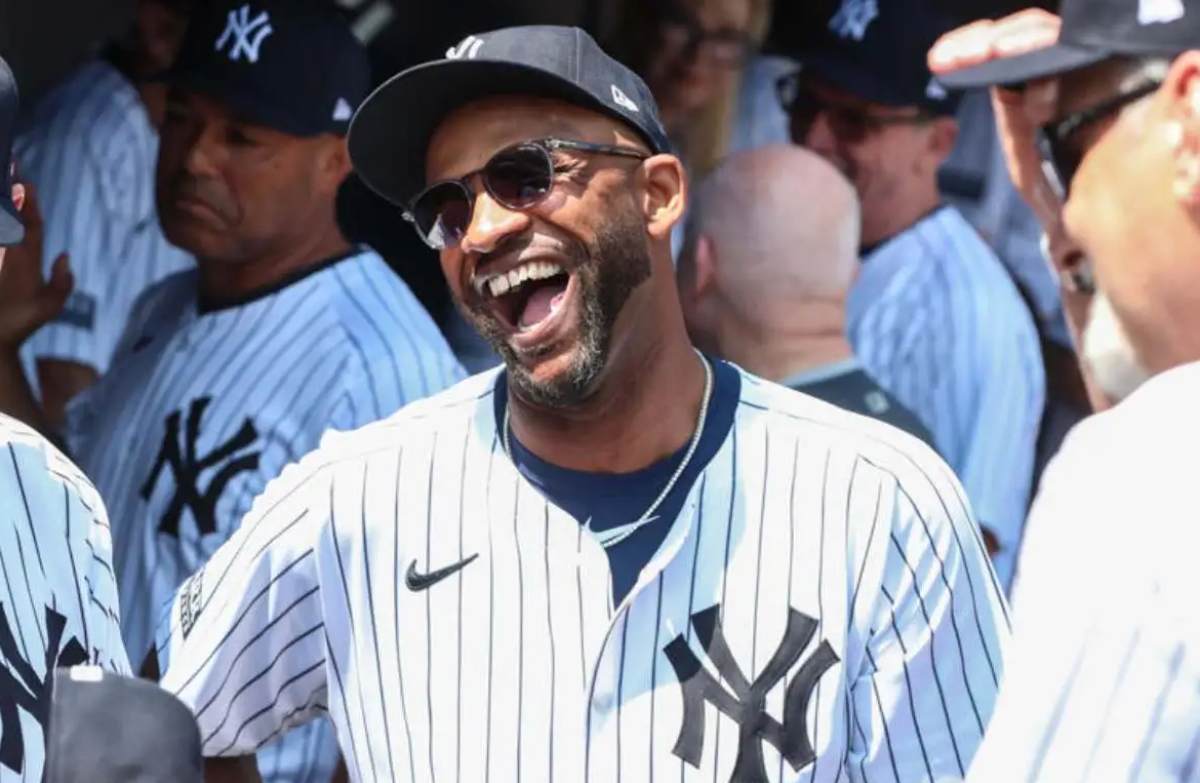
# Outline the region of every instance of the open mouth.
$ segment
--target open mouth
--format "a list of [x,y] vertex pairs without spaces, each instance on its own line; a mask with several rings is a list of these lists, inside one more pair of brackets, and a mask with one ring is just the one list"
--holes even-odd
[[477,275],[472,282],[476,292],[501,323],[518,333],[531,332],[550,323],[566,302],[572,276],[559,264],[549,261],[531,261],[507,271],[491,275]]

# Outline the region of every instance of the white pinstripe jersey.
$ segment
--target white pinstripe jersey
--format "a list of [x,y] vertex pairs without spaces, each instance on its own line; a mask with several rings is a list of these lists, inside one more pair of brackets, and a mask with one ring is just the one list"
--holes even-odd
[[[285,726],[329,711],[353,780],[737,781],[944,780],[962,776],[988,721],[1000,672],[1006,610],[965,499],[950,472],[928,448],[895,430],[744,374],[733,428],[694,484],[674,525],[625,600],[612,607],[608,556],[579,522],[548,502],[518,473],[498,443],[492,371],[354,433],[334,437],[267,489],[235,537],[181,590],[160,638],[161,656],[169,661],[163,684],[196,710],[208,755],[247,753]],[[459,569],[429,587],[444,568]]]
[[931,430],[938,449],[962,481],[979,521],[995,533],[1002,548],[994,563],[1003,584],[1009,585],[1031,494],[1036,444],[1045,403],[1045,380],[1038,336],[1030,313],[1003,265],[956,209],[945,206],[876,249],[865,261],[848,303],[848,329],[854,349],[868,370]]
[[1156,783],[1200,781],[1200,620],[1195,609],[1200,583],[1195,554],[1200,550],[1200,519],[1194,495],[1200,422],[1195,408],[1200,397],[1200,362],[1156,376],[1116,408],[1077,425],[1046,472],[1032,511],[1017,576],[1012,665],[1000,696],[995,723],[970,777],[971,781],[1020,781]]
[[62,251],[68,252],[76,286],[62,315],[32,336],[24,349],[25,358],[42,357],[77,362],[105,373],[137,297],[153,284],[173,273],[191,268],[194,262],[188,254],[166,242],[156,214],[154,179],[159,139],[134,86],[110,63],[97,59],[84,66],[38,104],[30,125],[15,144],[22,178],[36,185],[45,225],[44,248],[46,269]]
[[92,662],[116,673],[129,674],[129,666],[121,639],[116,586],[111,564],[111,539],[105,508],[94,488],[75,466],[36,432],[15,420],[0,414],[0,657],[0,782],[38,783],[42,778],[45,755],[44,723],[50,702],[49,679],[54,668]]
[[[123,597],[123,631],[131,657],[140,663],[153,644],[155,623],[178,586],[232,534],[258,494],[288,464],[316,447],[327,428],[351,429],[393,413],[408,402],[445,388],[462,377],[461,369],[431,319],[405,285],[373,250],[358,250],[256,298],[211,309],[198,305],[196,272],[181,273],[152,289],[138,306],[110,373],[70,408],[72,447],[107,502],[113,519],[117,570]],[[263,758],[260,762],[269,778],[278,760]],[[295,772],[288,780],[310,779]]]

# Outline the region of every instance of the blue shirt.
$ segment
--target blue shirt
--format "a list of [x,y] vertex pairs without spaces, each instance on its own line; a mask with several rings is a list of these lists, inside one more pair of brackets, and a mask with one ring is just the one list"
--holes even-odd
[[[645,468],[629,473],[593,473],[566,469],[547,462],[531,452],[509,433],[513,461],[522,475],[554,504],[565,510],[602,541],[606,532],[612,533],[639,520],[666,485],[683,460],[690,442],[673,454]],[[741,391],[741,377],[735,368],[723,361],[708,359],[714,371],[713,389],[704,430],[691,461],[653,516],[653,520],[620,542],[606,549],[612,576],[613,605],[619,604],[634,586],[641,571],[655,554],[678,516],[695,480],[717,452],[731,430]],[[495,409],[498,428],[502,425],[507,398],[505,374],[498,378]]]

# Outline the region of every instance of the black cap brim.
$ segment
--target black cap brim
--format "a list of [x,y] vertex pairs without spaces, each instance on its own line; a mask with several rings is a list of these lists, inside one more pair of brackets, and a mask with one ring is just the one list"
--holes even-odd
[[504,61],[478,59],[438,61],[415,66],[391,78],[367,98],[351,122],[348,141],[351,158],[356,172],[371,189],[394,204],[403,206],[423,188],[426,150],[434,131],[449,114],[470,102],[499,95],[517,95],[551,98],[590,108],[624,122],[641,137],[642,133],[617,112],[601,102],[584,89],[558,75],[535,67]]
[[15,206],[12,202],[10,194],[7,190],[4,194],[0,194],[0,247],[10,246],[19,244],[25,237],[25,229]]
[[1112,56],[1111,52],[1090,48],[1084,48],[1061,43],[1053,46],[1035,50],[1011,57],[991,61],[975,66],[940,75],[939,79],[949,89],[965,89],[996,86],[1016,87],[1035,80],[1056,76],[1096,64]]
[[830,50],[817,50],[801,57],[803,71],[834,87],[845,91],[858,98],[872,103],[895,108],[902,108],[914,106],[932,113],[942,115],[953,115],[959,102],[956,96],[940,102],[917,99],[910,95],[903,95],[893,89],[865,62],[851,54]]
[[330,127],[314,127],[298,122],[293,113],[275,104],[271,98],[249,90],[239,89],[239,85],[230,81],[186,71],[167,71],[154,78],[173,87],[206,95],[222,103],[241,120],[297,137],[313,137],[326,133],[339,133]]

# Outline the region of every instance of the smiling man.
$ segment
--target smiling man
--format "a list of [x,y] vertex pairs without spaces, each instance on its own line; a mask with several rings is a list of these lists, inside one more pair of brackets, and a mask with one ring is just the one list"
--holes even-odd
[[[931,451],[900,432],[771,384],[697,353],[687,340],[670,255],[670,233],[686,208],[686,183],[645,85],[578,29],[532,26],[470,36],[441,59],[401,73],[369,98],[354,121],[350,144],[356,167],[370,185],[398,204],[439,257],[458,304],[505,359],[505,364],[381,422],[332,439],[266,490],[237,534],[179,594],[162,638],[166,686],[198,710],[207,755],[237,757],[279,729],[330,712],[353,780],[693,780],[778,781],[894,778],[905,782],[961,776],[981,740],[1002,668],[1003,604],[970,511],[952,475]],[[214,763],[210,780],[240,779]]]

